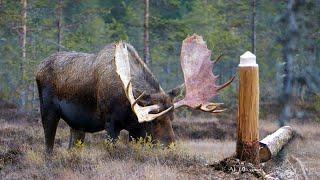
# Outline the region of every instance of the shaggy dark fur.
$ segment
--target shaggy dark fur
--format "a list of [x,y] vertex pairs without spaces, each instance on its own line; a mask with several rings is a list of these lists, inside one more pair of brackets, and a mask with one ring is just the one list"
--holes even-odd
[[[149,123],[145,123],[139,124],[136,116],[131,109],[130,104],[124,92],[120,78],[116,72],[114,60],[115,48],[115,44],[109,44],[96,55],[92,54],[69,52],[61,52],[53,54],[42,62],[39,66],[36,77],[39,93],[41,109],[41,114],[45,137],[45,141],[47,152],[52,152],[57,125],[61,117],[71,128],[70,147],[78,140],[83,140],[86,132],[96,132],[106,129],[112,138],[117,138],[121,129],[127,129],[132,137],[144,137],[147,133],[166,144],[174,141],[174,134],[172,128],[171,122],[173,115],[172,111],[161,117]],[[133,82],[135,96],[145,90],[147,94],[138,103],[142,105],[155,104],[160,104],[163,109],[172,106],[172,97],[169,97],[161,88],[159,84],[150,71],[142,61],[132,46],[128,44]]]

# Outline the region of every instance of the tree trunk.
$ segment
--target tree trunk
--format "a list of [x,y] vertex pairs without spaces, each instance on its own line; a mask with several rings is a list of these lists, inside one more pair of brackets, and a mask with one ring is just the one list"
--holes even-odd
[[252,53],[256,55],[256,24],[255,20],[256,16],[256,0],[252,0],[251,4],[252,10],[251,24],[252,30],[251,45],[252,43]]
[[[37,48],[35,44],[36,44],[36,40],[34,35],[30,35],[30,43],[29,47],[31,47],[30,49],[29,56],[30,58],[34,59],[38,58],[36,57],[37,49]],[[31,104],[32,110],[36,110],[35,109],[37,106],[36,97],[37,99],[37,88],[36,83],[35,81],[31,81],[33,82],[32,85],[31,97],[32,101],[31,99]]]
[[57,47],[57,51],[61,51],[61,47],[62,35],[62,6],[63,0],[58,0],[58,4],[56,10],[56,18],[57,34],[57,42],[58,46]]
[[145,63],[150,64],[151,61],[150,56],[149,39],[149,0],[144,0],[145,7],[144,16],[144,62],[147,62]]
[[27,20],[27,0],[21,0],[22,9],[21,14],[22,20],[21,18],[22,24],[22,30],[20,34],[21,50],[22,54],[21,55],[21,61],[20,65],[21,81],[20,86],[21,84],[21,105],[22,109],[25,109],[26,105],[27,97],[25,83],[25,72],[26,54],[26,42],[27,24],[26,26]]
[[290,119],[292,115],[291,109],[292,103],[292,92],[293,70],[293,65],[294,57],[295,53],[294,52],[296,49],[298,37],[299,36],[298,27],[296,20],[296,14],[298,9],[297,9],[299,5],[299,0],[289,0],[288,3],[287,10],[285,14],[282,18],[282,21],[286,23],[287,28],[286,28],[288,31],[286,35],[281,41],[281,42],[283,46],[283,50],[282,50],[284,62],[284,74],[282,94],[280,98],[280,103],[282,106],[282,111],[280,117],[280,126],[284,126]]

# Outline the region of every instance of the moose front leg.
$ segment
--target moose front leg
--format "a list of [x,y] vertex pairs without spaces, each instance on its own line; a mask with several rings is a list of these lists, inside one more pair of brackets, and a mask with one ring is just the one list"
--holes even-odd
[[112,141],[114,141],[118,139],[119,134],[122,129],[116,119],[116,118],[112,116],[105,124],[105,129],[107,132],[107,137],[112,139]]
[[85,132],[78,130],[77,130],[70,128],[70,134],[69,145],[69,149],[74,147],[76,144],[80,142],[81,143],[83,143],[85,138]]
[[109,123],[108,128],[107,126],[106,130],[108,133],[108,135],[112,140],[113,141],[117,140],[121,130],[116,124],[117,123],[112,122],[114,123]]

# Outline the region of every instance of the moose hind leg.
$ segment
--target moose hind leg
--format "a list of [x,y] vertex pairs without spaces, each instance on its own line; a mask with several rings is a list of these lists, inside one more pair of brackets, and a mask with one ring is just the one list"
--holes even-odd
[[85,132],[78,130],[77,130],[70,128],[70,134],[69,145],[69,149],[74,147],[77,143],[83,143],[85,138]]
[[41,87],[39,82],[37,79],[38,91],[39,91],[40,107],[42,123],[44,131],[45,139],[46,153],[51,154],[53,150],[55,136],[59,120],[60,119],[59,108],[55,105],[52,91],[50,87]]
[[58,124],[60,117],[57,111],[56,111],[52,109],[47,109],[43,110],[45,108],[42,108],[41,114],[42,118],[42,122],[44,130],[45,138],[46,152],[49,154],[51,154],[53,150],[55,136]]

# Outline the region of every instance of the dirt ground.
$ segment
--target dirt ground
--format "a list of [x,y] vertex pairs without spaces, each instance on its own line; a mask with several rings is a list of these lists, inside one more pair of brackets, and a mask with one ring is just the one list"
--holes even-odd
[[[235,153],[236,126],[234,117],[220,117],[202,118],[198,117],[186,118],[176,118],[174,122],[174,129],[178,140],[176,146],[168,149],[153,148],[151,142],[137,142],[126,145],[120,142],[114,144],[104,139],[104,132],[87,134],[85,143],[72,150],[68,150],[69,127],[61,120],[57,132],[53,157],[49,160],[44,153],[44,141],[41,123],[38,113],[18,113],[14,106],[0,108],[0,179],[128,179],[253,179],[257,178],[254,173],[232,169],[227,172],[216,170],[212,167],[207,165],[231,156]],[[260,165],[265,174],[264,178],[277,179],[320,179],[320,130],[320,123],[312,122],[305,124],[295,121],[289,124],[297,131],[300,136],[294,140],[282,151],[281,156]],[[260,133],[261,139],[278,128],[277,123],[270,118],[260,120]]]

